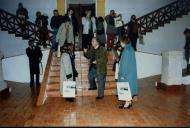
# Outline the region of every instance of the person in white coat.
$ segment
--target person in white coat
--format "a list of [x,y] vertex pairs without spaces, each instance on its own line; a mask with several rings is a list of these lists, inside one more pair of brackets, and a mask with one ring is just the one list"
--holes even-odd
[[82,24],[83,28],[82,35],[82,48],[83,50],[86,49],[90,48],[91,44],[91,41],[94,36],[95,36],[96,28],[96,21],[94,17],[93,18],[91,10],[86,10],[85,13],[85,17],[82,17]]
[[66,46],[62,47],[61,48],[61,60],[60,75],[60,93],[62,97],[63,95],[63,81],[73,81],[73,73],[71,61],[70,56],[68,52],[68,47]]
[[73,28],[70,22],[70,19],[65,17],[64,20],[64,24],[63,22],[59,28],[58,32],[56,36],[56,42],[58,42],[58,50],[57,57],[60,57],[60,47],[63,47],[65,43],[70,43],[74,44],[74,41]]

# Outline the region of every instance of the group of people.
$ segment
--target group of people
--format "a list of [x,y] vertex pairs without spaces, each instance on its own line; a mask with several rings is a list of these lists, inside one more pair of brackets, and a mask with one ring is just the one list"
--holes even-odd
[[[118,16],[113,9],[111,10],[109,16],[108,14],[105,18],[92,16],[92,10],[86,10],[85,14],[82,18],[82,47],[85,57],[90,61],[88,77],[89,81],[89,90],[94,90],[98,89],[98,95],[95,99],[104,99],[104,94],[107,71],[107,51],[111,50],[114,51],[115,59],[117,66],[115,73],[117,77],[117,82],[129,82],[130,87],[132,96],[134,97],[138,96],[137,76],[135,55],[137,39],[140,33],[140,27],[136,19],[135,15],[131,15],[131,20],[128,24],[128,29],[127,34],[124,25],[116,28],[114,18]],[[74,10],[68,7],[67,12],[64,16],[59,15],[58,10],[53,11],[54,16],[51,19],[50,25],[53,31],[52,43],[52,47],[57,52],[57,56],[61,57],[60,80],[60,95],[63,95],[63,81],[76,81],[76,77],[79,75],[75,67],[75,37],[79,35],[79,25],[75,16],[74,15]],[[36,84],[40,86],[39,77],[39,64],[42,59],[42,53],[40,47],[33,41],[29,41],[29,46],[26,50],[27,55],[29,58],[30,72],[30,76],[31,80],[30,85],[32,88],[34,85],[34,75],[36,75]],[[46,45],[48,30],[48,16],[44,14],[42,15],[40,11],[37,11],[36,16],[36,20],[35,22],[37,26],[40,26],[39,31],[41,33],[40,37],[40,43],[44,46]],[[126,101],[122,108],[129,108],[133,102],[130,101]],[[21,12],[25,15],[29,15],[25,7]],[[105,28],[105,24],[104,19],[107,24],[107,29]],[[97,78],[98,87],[97,88],[96,81]],[[23,9],[21,2],[19,6],[21,5]],[[120,52],[120,54],[117,53]]]
[[[62,47],[66,41],[66,43],[71,43],[75,45],[75,39],[79,34],[79,30],[80,30],[79,26],[82,26],[82,50],[90,48],[92,38],[95,36],[102,46],[106,46],[108,51],[109,50],[115,49],[114,48],[115,43],[119,41],[121,39],[122,35],[128,34],[130,38],[132,43],[132,46],[136,52],[137,48],[136,49],[137,40],[138,36],[139,38],[140,32],[140,26],[137,21],[135,15],[132,15],[131,18],[130,22],[128,23],[127,30],[125,30],[124,24],[122,20],[123,25],[119,27],[116,27],[115,22],[115,18],[122,15],[117,15],[114,10],[110,10],[110,14],[109,14],[104,18],[100,16],[101,17],[96,17],[92,15],[92,11],[88,9],[85,12],[82,18],[81,19],[82,23],[83,24],[79,25],[77,19],[74,14],[74,10],[72,8],[68,8],[67,13],[63,16],[59,14],[58,10],[54,10],[53,12],[53,16],[51,19],[50,25],[52,30],[53,35],[51,39],[51,43],[52,48],[56,50],[59,48],[58,52],[60,51],[60,47]],[[36,18],[35,23],[38,27],[37,30],[39,33],[39,40],[38,44],[43,45],[45,48],[47,45],[46,41],[50,40],[49,39],[48,22],[48,15],[44,13],[43,14],[39,11],[37,11],[36,14]],[[21,32],[24,36],[28,36],[26,29],[26,22],[29,17],[28,16],[28,12],[26,8],[24,8],[22,3],[18,3],[18,8],[16,12],[16,16],[21,19],[20,24]],[[107,25],[106,29],[105,27],[105,22]]]

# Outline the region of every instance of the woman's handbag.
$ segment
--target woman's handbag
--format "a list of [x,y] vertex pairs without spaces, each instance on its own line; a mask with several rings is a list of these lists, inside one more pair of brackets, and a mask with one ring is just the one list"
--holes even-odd
[[117,82],[118,97],[119,100],[126,101],[131,101],[132,99],[130,87],[128,82]]

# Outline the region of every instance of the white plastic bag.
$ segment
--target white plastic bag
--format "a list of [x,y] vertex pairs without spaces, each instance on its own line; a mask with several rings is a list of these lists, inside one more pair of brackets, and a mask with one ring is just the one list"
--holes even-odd
[[117,84],[118,96],[119,100],[126,101],[131,101],[132,99],[130,87],[128,82],[117,82]]
[[69,98],[73,98],[77,95],[75,95],[76,86],[76,82],[74,81],[63,81],[63,97]]

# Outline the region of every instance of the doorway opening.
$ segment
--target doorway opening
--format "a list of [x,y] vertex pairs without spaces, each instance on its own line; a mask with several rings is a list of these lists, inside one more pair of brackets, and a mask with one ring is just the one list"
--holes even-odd
[[66,3],[66,9],[68,8],[72,8],[74,10],[74,14],[77,20],[79,27],[79,42],[76,42],[75,45],[75,49],[78,51],[82,50],[82,17],[85,16],[85,10],[91,10],[92,12],[92,16],[96,17],[96,1],[94,0],[82,0],[84,1],[80,0],[67,0]]

